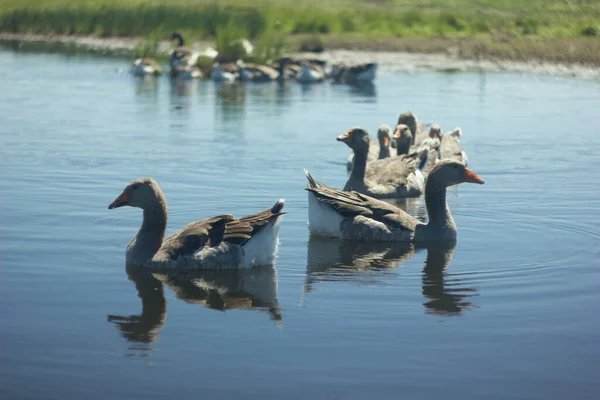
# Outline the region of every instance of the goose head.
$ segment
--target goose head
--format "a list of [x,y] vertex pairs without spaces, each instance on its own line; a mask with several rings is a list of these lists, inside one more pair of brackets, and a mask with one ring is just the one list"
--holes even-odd
[[433,124],[430,129],[429,133],[429,137],[432,138],[436,138],[441,139],[442,135],[441,128],[439,124]]
[[108,207],[108,209],[118,208],[124,206],[130,206],[145,209],[158,202],[161,200],[161,193],[158,184],[152,178],[143,178],[132,181],[128,184],[123,191]]
[[416,116],[414,115],[412,111],[408,110],[400,114],[397,124],[403,124],[409,127],[414,138],[417,132],[417,128],[418,124]]
[[386,124],[382,124],[379,128],[377,135],[380,146],[384,148],[388,148],[390,146],[390,142],[392,137],[392,132],[390,127]]
[[485,184],[484,180],[472,171],[465,167],[462,163],[451,160],[442,160],[433,167],[429,175],[428,180],[430,182],[434,182],[439,186],[447,187],[463,183],[468,183]]
[[399,155],[402,154],[407,154],[409,151],[413,136],[410,129],[407,125],[403,124],[398,124],[395,131],[394,136],[396,140],[397,151]]
[[358,127],[354,127],[337,137],[337,141],[343,142],[355,151],[364,152],[368,152],[369,148],[369,144],[370,140],[367,131]]

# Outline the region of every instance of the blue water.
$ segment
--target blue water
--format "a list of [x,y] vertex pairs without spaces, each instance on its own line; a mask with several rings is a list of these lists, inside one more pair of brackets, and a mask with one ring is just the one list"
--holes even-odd
[[[600,164],[600,83],[578,79],[508,73],[388,73],[383,65],[374,87],[363,89],[329,85],[217,85],[207,81],[178,86],[165,77],[144,83],[128,76],[124,60],[1,51],[0,58],[0,260],[1,266],[0,397],[4,399],[230,398],[263,399],[465,398],[594,399],[600,395],[598,333],[600,329],[600,202],[598,189]],[[341,188],[346,180],[345,160],[349,150],[334,137],[356,124],[374,134],[381,123],[393,124],[404,109],[412,109],[423,122],[439,122],[445,131],[460,125],[471,169],[485,179],[486,185],[463,185],[449,190],[448,202],[460,231],[455,249],[428,249],[378,246],[352,247],[340,241],[308,238],[304,167],[327,184]],[[161,276],[125,267],[124,250],[142,220],[137,208],[106,209],[130,180],[150,175],[160,183],[169,204],[169,233],[196,219],[224,213],[241,216],[270,207],[280,196],[287,199],[275,266],[242,272],[199,272],[186,276]],[[425,216],[421,199],[405,205],[414,215]]]

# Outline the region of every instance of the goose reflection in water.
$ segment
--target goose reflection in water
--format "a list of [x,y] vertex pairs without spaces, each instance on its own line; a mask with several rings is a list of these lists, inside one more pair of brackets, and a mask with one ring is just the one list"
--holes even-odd
[[308,258],[306,274],[305,293],[311,292],[315,284],[326,281],[360,282],[362,284],[372,283],[398,276],[390,274],[394,268],[401,267],[403,262],[409,260],[418,252],[426,249],[427,255],[422,275],[422,293],[426,300],[423,304],[427,314],[446,315],[458,315],[474,306],[470,298],[476,295],[476,288],[465,286],[465,282],[457,276],[447,276],[446,271],[452,259],[456,243],[452,241],[444,244],[436,244],[423,248],[416,248],[410,243],[376,243],[356,242],[322,237],[311,235],[308,245]]
[[468,287],[464,286],[464,282],[457,276],[449,277],[445,276],[445,272],[451,261],[455,250],[456,242],[444,244],[430,245],[427,249],[427,255],[422,276],[422,292],[427,300],[423,304],[428,314],[443,315],[459,315],[465,310],[469,310],[475,306],[470,300],[471,297],[476,296],[476,289],[472,287]]
[[177,298],[190,304],[198,304],[214,310],[225,311],[233,309],[266,312],[280,327],[282,320],[281,309],[277,299],[277,274],[274,266],[264,266],[247,269],[225,270],[192,270],[154,269],[142,268],[132,265],[126,265],[126,271],[129,279],[134,283],[142,302],[142,311],[140,315],[121,316],[109,315],[107,320],[115,325],[125,339],[136,344],[149,344],[158,340],[158,333],[165,323],[167,311],[167,305],[164,293],[164,285],[168,286],[175,294]]

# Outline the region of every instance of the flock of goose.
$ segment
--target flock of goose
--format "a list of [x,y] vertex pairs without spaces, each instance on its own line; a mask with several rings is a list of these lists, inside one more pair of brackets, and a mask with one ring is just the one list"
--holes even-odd
[[[169,58],[169,75],[174,78],[189,79],[199,79],[208,78],[217,82],[231,82],[235,81],[260,82],[294,80],[300,83],[316,83],[329,80],[335,83],[344,83],[355,84],[371,82],[375,79],[378,63],[367,63],[355,65],[340,63],[330,66],[325,61],[314,59],[299,59],[292,57],[281,57],[269,65],[263,65],[245,62],[241,60],[229,60],[222,58],[216,50],[209,48],[202,52],[194,52],[186,46],[183,36],[176,32],[171,35],[171,39],[178,41]],[[162,75],[162,67],[156,59],[146,57],[134,60],[130,69],[133,75],[141,77]],[[196,62],[200,56],[213,60],[212,69],[204,74]],[[243,40],[241,44],[247,54],[251,54],[254,48],[248,40]]]
[[[337,141],[345,143],[352,151],[347,163],[351,172],[342,191],[315,180],[306,169],[309,212],[308,218],[309,232],[314,235],[363,242],[411,243],[424,245],[456,239],[457,229],[446,201],[446,187],[466,182],[484,184],[484,180],[467,168],[467,157],[460,144],[461,130],[457,128],[444,134],[438,124],[419,124],[417,117],[410,110],[401,113],[393,133],[389,126],[381,125],[376,141],[362,128],[354,127],[338,136]],[[109,209],[127,206],[143,209],[143,224],[126,249],[126,263],[148,267],[226,269],[271,264],[277,254],[279,229],[284,213],[284,199],[277,201],[273,206],[258,213],[239,218],[229,214],[218,215],[191,223],[165,238],[167,219],[167,203],[158,183],[149,177],[131,181],[119,196],[109,205]],[[424,193],[428,222],[423,223],[400,208],[379,199],[420,197]]]

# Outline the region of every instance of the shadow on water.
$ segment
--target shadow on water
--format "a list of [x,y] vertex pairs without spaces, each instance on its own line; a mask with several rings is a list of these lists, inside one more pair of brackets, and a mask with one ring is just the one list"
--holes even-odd
[[164,293],[164,285],[170,288],[178,299],[190,304],[197,304],[217,311],[242,310],[265,312],[281,327],[282,313],[277,297],[277,274],[274,266],[263,266],[250,269],[226,270],[199,270],[147,269],[128,264],[126,270],[129,280],[134,283],[142,303],[142,314],[125,316],[109,315],[106,319],[115,325],[125,339],[133,344],[129,350],[151,350],[147,345],[158,340],[158,334],[166,321],[167,305]]
[[304,292],[310,293],[316,284],[323,282],[357,282],[363,284],[374,284],[398,276],[390,274],[393,269],[401,267],[402,263],[412,258],[418,252],[426,250],[427,255],[422,273],[422,293],[426,300],[423,304],[427,314],[444,315],[458,315],[475,306],[468,298],[475,296],[476,288],[465,287],[466,282],[456,276],[447,276],[446,271],[452,259],[456,243],[455,241],[444,244],[431,245],[424,248],[416,248],[410,243],[369,243],[327,238],[311,235],[308,244],[308,254]]

